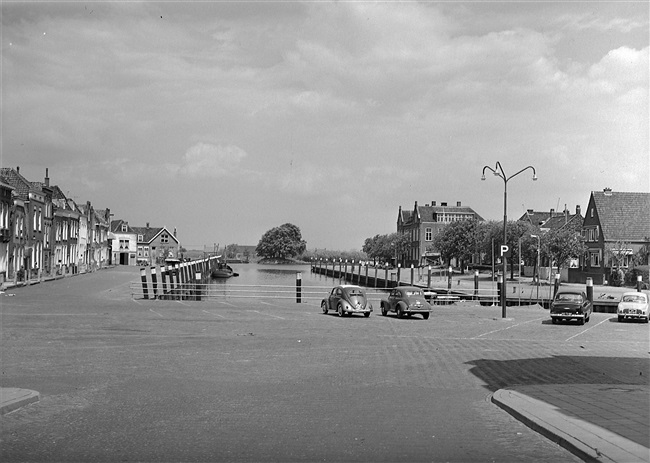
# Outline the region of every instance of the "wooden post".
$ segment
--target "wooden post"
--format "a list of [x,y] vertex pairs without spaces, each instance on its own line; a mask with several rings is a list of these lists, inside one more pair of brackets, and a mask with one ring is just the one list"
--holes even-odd
[[161,287],[162,285],[160,299],[166,299],[167,297],[167,283],[166,279],[168,272],[168,266],[161,266]]
[[156,299],[157,297],[157,274],[156,267],[151,265],[152,290],[153,288],[153,298]]
[[301,285],[302,283],[301,278],[301,274],[299,271],[296,275],[296,303],[301,303],[301,296],[302,290]]
[[202,281],[201,278],[202,273],[197,271],[195,274],[195,297],[196,301],[201,301],[201,297],[202,293],[201,286]]
[[148,299],[148,290],[146,276],[146,270],[145,268],[141,268],[141,279],[143,291],[143,295],[144,299]]
[[479,271],[477,270],[475,270],[474,277],[474,300],[478,300],[479,298]]
[[411,264],[410,271],[410,281],[411,287],[414,283],[414,266],[415,265]]
[[593,303],[593,280],[591,277],[587,277],[586,280],[586,292],[588,300]]

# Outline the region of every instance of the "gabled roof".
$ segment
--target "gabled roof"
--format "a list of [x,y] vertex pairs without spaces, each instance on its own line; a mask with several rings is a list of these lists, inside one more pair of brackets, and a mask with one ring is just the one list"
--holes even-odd
[[150,243],[159,235],[164,231],[166,231],[170,238],[178,243],[178,239],[168,230],[164,227],[130,227],[132,231],[138,235],[142,235],[144,240],[137,240],[140,242]]
[[15,169],[3,167],[4,168],[0,168],[0,179],[5,183],[14,187],[14,194],[25,199],[29,197],[30,191],[35,191],[42,193],[40,187],[34,185],[24,177]]
[[565,228],[570,228],[575,230],[580,231],[582,227],[584,219],[581,214],[568,215],[570,214],[563,214],[561,215],[557,215],[547,220],[541,226],[541,228],[551,230],[557,230]]
[[650,237],[650,193],[630,192],[616,192],[609,190],[607,191],[592,191],[590,202],[595,204],[604,240],[645,241]]
[[110,222],[110,231],[116,233],[125,233],[125,232],[122,231],[122,226],[125,225],[127,226],[127,233],[135,233],[128,224],[125,220],[119,219],[118,220],[114,220]]
[[532,225],[537,226],[541,226],[550,219],[558,217],[562,217],[564,219],[564,212],[546,211],[541,211],[527,210],[517,221],[529,221]]

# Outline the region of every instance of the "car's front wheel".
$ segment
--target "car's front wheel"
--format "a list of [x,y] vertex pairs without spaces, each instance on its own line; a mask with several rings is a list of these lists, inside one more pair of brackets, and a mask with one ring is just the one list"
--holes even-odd
[[365,312],[364,315],[365,319],[366,318],[370,317],[370,312]]
[[624,318],[624,317],[619,315],[618,318],[618,322],[623,322]]
[[401,319],[402,317],[403,319],[404,314],[402,309],[401,306],[398,306],[396,310],[397,318]]
[[422,316],[424,320],[427,320],[428,319],[430,314],[427,312],[428,313],[423,313]]
[[328,314],[328,310],[327,303],[326,301],[322,301],[321,307],[324,314]]
[[343,307],[341,303],[339,303],[337,309],[338,315],[339,317],[343,317],[345,314]]
[[386,304],[382,303],[381,306],[381,310],[382,316],[387,316],[388,312],[388,310]]
[[586,320],[585,317],[581,317],[583,318],[579,318],[579,323],[580,325],[584,325]]

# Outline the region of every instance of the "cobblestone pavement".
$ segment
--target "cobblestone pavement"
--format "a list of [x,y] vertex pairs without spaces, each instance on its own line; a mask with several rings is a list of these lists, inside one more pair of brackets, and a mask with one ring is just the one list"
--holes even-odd
[[[375,312],[369,319],[321,314],[318,300],[300,304],[285,300],[231,299],[201,302],[131,300],[126,289],[135,276],[120,269],[15,290],[15,296],[2,298],[1,313],[2,387],[24,388],[40,392],[40,401],[3,416],[0,450],[4,461],[422,461],[578,461],[572,454],[518,421],[489,401],[499,389],[547,385],[578,388],[584,385],[629,385],[648,386],[649,362],[648,324],[617,324],[613,315],[594,313],[588,325],[566,324],[552,325],[546,311],[538,307],[510,307],[507,320],[500,318],[500,307],[481,307],[467,303],[437,307],[429,320],[385,318]],[[639,410],[649,410],[647,397],[639,405]],[[642,431],[635,439],[647,447]]]

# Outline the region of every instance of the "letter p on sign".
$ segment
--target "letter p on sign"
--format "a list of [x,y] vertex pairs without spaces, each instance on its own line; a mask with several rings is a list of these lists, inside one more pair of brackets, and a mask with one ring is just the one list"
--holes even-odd
[[509,258],[511,253],[508,245],[501,245],[500,248],[500,254],[503,258],[504,256],[508,258]]

